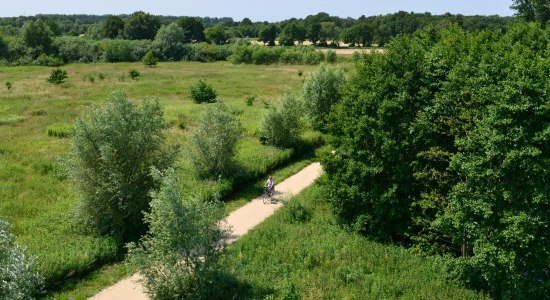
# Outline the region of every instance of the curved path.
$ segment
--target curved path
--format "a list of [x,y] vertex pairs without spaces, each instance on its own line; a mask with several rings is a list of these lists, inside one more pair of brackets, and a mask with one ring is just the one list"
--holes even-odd
[[[316,162],[311,164],[292,176],[283,181],[275,186],[276,193],[275,197],[276,201],[271,204],[263,204],[262,198],[257,198],[251,201],[247,204],[230,213],[228,217],[222,221],[231,228],[230,243],[247,233],[251,229],[273,214],[276,210],[282,206],[281,200],[297,194],[310,185],[323,173],[320,163]],[[137,283],[139,276],[137,273],[105,289],[90,299],[97,300],[144,300],[148,299],[142,286]]]

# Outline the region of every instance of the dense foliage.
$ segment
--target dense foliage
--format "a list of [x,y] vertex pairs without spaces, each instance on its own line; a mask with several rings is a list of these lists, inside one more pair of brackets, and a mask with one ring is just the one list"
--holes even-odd
[[162,170],[172,165],[175,157],[175,152],[167,149],[164,143],[164,131],[165,125],[161,106],[157,102],[145,101],[140,107],[129,101],[124,93],[114,92],[102,106],[94,108],[87,119],[79,119],[74,129],[73,148],[70,174],[75,184],[81,200],[81,215],[84,221],[101,234],[114,236],[121,242],[134,241],[144,233],[143,212],[149,211],[150,191],[159,185],[151,176],[151,168]]
[[303,86],[303,99],[305,111],[312,123],[314,129],[323,130],[326,123],[326,119],[333,105],[341,100],[340,89],[345,80],[343,72],[341,69],[332,69],[322,66],[311,76],[306,79]]
[[200,79],[196,84],[190,87],[190,95],[195,103],[211,103],[216,102],[218,94],[214,89],[211,84],[208,84],[205,79]]
[[210,276],[215,276],[216,268],[215,261],[227,238],[227,231],[219,226],[218,221],[222,216],[222,211],[217,203],[186,197],[181,192],[174,169],[169,169],[163,174],[157,174],[161,179],[160,191],[152,193],[151,212],[144,215],[150,231],[140,240],[140,245],[129,244],[129,261],[138,268],[140,274],[144,276],[143,282],[148,294],[154,299],[192,299],[205,298],[210,292],[213,296],[217,291],[205,287],[209,282]]
[[42,291],[43,279],[41,275],[37,273],[34,267],[34,258],[29,256],[25,250],[15,241],[13,235],[8,232],[9,228],[8,223],[0,219],[0,299],[4,299],[23,300],[36,298]]
[[216,103],[212,108],[208,108],[201,114],[198,126],[193,132],[190,141],[190,158],[195,170],[200,177],[218,179],[222,177],[227,177],[234,169],[235,162],[234,161],[237,143],[242,136],[243,130],[240,123],[236,118],[223,103]]
[[378,240],[401,242],[430,253],[447,253],[458,257],[454,271],[473,287],[486,290],[495,298],[513,298],[548,294],[550,287],[548,264],[550,255],[549,232],[550,159],[549,54],[550,32],[538,29],[536,25],[523,24],[512,28],[506,35],[488,31],[472,35],[455,26],[438,33],[432,30],[420,31],[412,37],[398,37],[389,44],[386,55],[367,55],[358,65],[356,74],[344,90],[343,100],[334,111],[329,126],[336,152],[326,158],[325,165],[330,181],[330,194],[335,211],[343,223]]
[[263,116],[259,135],[260,141],[265,144],[272,145],[281,148],[291,148],[299,142],[300,134],[303,129],[302,119],[303,113],[302,103],[298,98],[289,91],[285,91],[283,98],[279,106],[270,106]]

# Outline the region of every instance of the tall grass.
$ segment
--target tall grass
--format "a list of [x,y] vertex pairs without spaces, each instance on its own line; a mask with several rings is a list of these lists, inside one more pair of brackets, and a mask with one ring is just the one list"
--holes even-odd
[[325,198],[325,192],[319,185],[315,185],[294,198],[272,217],[240,239],[229,248],[222,260],[223,266],[233,279],[232,290],[227,292],[228,298],[233,297],[247,299],[267,298],[272,299],[390,299],[400,298],[413,299],[478,299],[484,296],[460,286],[458,283],[446,280],[447,275],[444,270],[444,259],[435,257],[424,257],[415,255],[404,248],[376,243],[337,227]]

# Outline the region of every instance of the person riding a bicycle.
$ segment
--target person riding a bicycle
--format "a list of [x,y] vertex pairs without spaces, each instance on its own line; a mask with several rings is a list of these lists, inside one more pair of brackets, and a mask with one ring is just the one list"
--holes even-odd
[[270,175],[267,180],[264,186],[264,189],[267,194],[271,197],[274,191],[274,181],[271,175]]

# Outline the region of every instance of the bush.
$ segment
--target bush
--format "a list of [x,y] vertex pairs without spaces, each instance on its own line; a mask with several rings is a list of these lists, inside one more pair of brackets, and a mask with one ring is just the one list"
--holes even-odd
[[101,73],[97,73],[99,74],[97,75],[99,80],[103,81],[106,77],[103,73],[99,72]]
[[300,223],[307,222],[311,218],[311,214],[309,210],[305,205],[300,202],[292,200],[286,203],[283,207],[283,211],[285,215],[285,219],[289,222],[294,223]]
[[47,128],[47,132],[48,136],[62,138],[68,137],[72,135],[74,130],[72,125],[65,123],[56,123],[49,125]]
[[245,101],[246,105],[248,106],[252,106],[254,104],[255,100],[256,97],[254,96],[249,96]]
[[145,101],[140,107],[129,101],[123,92],[114,92],[102,106],[94,108],[86,119],[78,119],[75,127],[69,173],[77,188],[80,200],[80,215],[85,223],[104,235],[113,235],[119,242],[136,241],[145,231],[145,226],[142,221],[144,212],[149,211],[150,191],[158,187],[150,173],[152,167],[163,170],[172,165],[175,158],[175,151],[168,149],[164,146],[165,136],[163,131],[166,127],[161,107],[157,102]]
[[5,84],[6,87],[9,92],[12,88],[12,83],[10,81],[6,81]]
[[84,63],[95,62],[100,61],[103,53],[101,48],[99,42],[94,40],[82,37],[63,36],[55,39],[54,45],[57,50],[57,56],[65,62],[80,62]]
[[333,64],[337,62],[337,57],[336,52],[332,50],[328,50],[325,54],[325,58],[327,63]]
[[59,84],[64,83],[66,78],[68,78],[67,73],[65,70],[57,69],[53,69],[50,76],[47,80],[47,82],[58,85]]
[[272,47],[268,47],[256,46],[252,54],[252,62],[255,64],[268,64],[277,63],[279,60],[281,54],[284,50],[282,48]]
[[212,108],[207,108],[201,115],[198,126],[192,134],[190,141],[190,158],[196,172],[200,177],[217,179],[221,176],[228,176],[234,168],[234,164],[235,148],[242,135],[243,131],[240,123],[235,116],[230,113],[224,104],[218,103]]
[[129,72],[129,75],[132,80],[139,80],[140,78],[140,72],[135,69],[131,69]]
[[142,238],[139,245],[129,244],[129,262],[138,269],[143,278],[142,282],[150,297],[154,299],[202,299],[211,287],[210,282],[212,277],[218,272],[216,262],[228,236],[228,231],[220,227],[218,222],[223,215],[220,205],[214,202],[208,202],[182,195],[178,185],[177,178],[174,169],[168,169],[160,179],[161,183],[160,190],[152,193],[151,212],[145,214],[145,221],[149,226],[149,233]]
[[110,62],[128,62],[135,61],[136,59],[132,50],[132,45],[131,41],[127,40],[107,40],[102,42],[101,47],[102,47],[105,61]]
[[205,80],[201,79],[194,85],[190,89],[191,97],[195,103],[211,103],[216,102],[217,96],[218,96],[217,92],[213,89],[212,85],[208,84]]
[[0,219],[0,299],[8,299],[21,300],[37,298],[41,294],[43,285],[43,277],[35,271],[34,257],[28,256],[25,249],[20,246],[15,240],[13,236],[8,231],[9,227],[8,223]]
[[154,54],[152,51],[148,51],[143,57],[142,60],[143,64],[147,66],[154,66],[158,63],[158,59]]
[[65,63],[59,58],[58,58],[42,53],[34,62],[34,64],[42,66],[58,67],[63,65]]
[[94,83],[95,81],[95,76],[92,74],[87,74],[83,76],[83,80],[86,81],[91,82],[89,83]]
[[184,54],[184,60],[205,62],[222,61],[227,59],[231,53],[226,46],[215,45],[204,42],[203,43],[197,44],[188,45],[187,47],[189,47],[185,56]]
[[281,148],[290,148],[297,145],[303,125],[301,120],[302,116],[302,107],[300,101],[287,90],[279,107],[271,107],[263,116],[259,135],[261,143],[275,146]]
[[303,86],[303,98],[305,111],[312,123],[314,129],[319,130],[323,129],[332,106],[341,100],[340,87],[345,81],[344,74],[341,69],[332,69],[322,66],[311,76],[306,79]]
[[174,22],[160,28],[156,35],[155,39],[151,47],[165,60],[174,61],[180,61],[187,52],[185,46],[184,42],[187,38],[187,32],[182,29],[176,22]]

